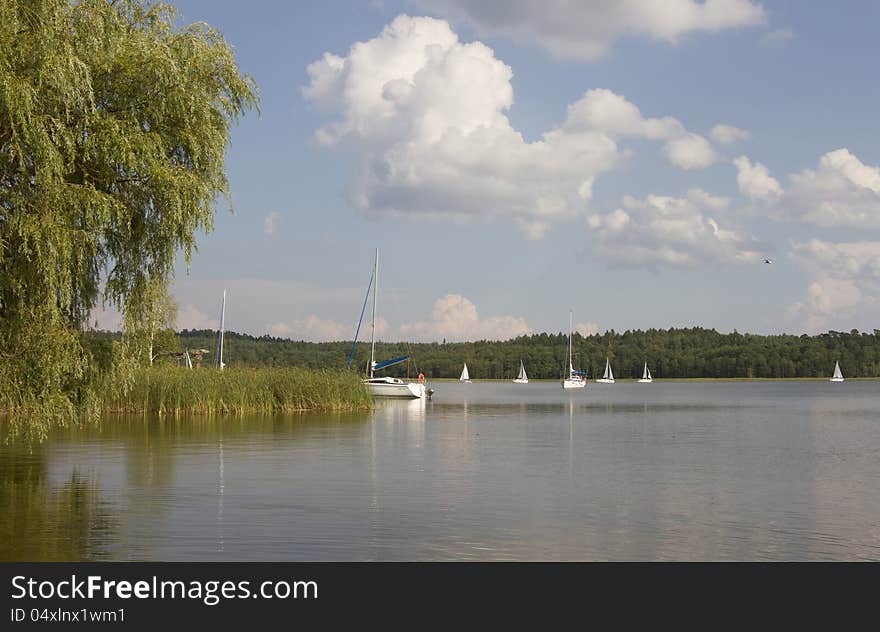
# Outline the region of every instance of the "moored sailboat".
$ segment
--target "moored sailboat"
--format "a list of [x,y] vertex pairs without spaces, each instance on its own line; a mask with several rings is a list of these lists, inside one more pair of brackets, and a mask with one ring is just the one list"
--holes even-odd
[[[373,296],[371,331],[371,351],[368,377],[362,381],[372,396],[379,397],[416,399],[425,397],[434,391],[427,390],[424,382],[411,382],[392,377],[376,377],[374,372],[408,360],[410,356],[403,356],[377,363],[375,359],[375,332],[377,305],[378,275],[378,260],[379,252],[376,248],[373,276],[371,280]],[[354,340],[356,345],[357,333]]]
[[568,340],[568,352],[567,356],[568,364],[567,377],[563,378],[562,385],[563,389],[584,388],[586,385],[585,374],[579,371],[575,371],[573,367],[572,356],[572,313],[570,309],[570,324]]
[[518,376],[514,380],[513,378],[513,383],[522,384],[526,384],[529,382],[522,359],[520,363],[520,368]]
[[845,381],[840,368],[839,364],[836,360],[835,367],[833,375],[830,379],[831,382],[841,382]]
[[612,384],[615,382],[612,370],[611,371],[610,360],[606,357],[606,364],[604,373],[602,378],[597,379],[596,382],[606,384]]
[[645,361],[642,378],[637,381],[640,383],[651,383],[653,380],[651,373]]
[[471,383],[468,370],[467,365],[465,362],[459,380],[461,382],[467,383]]

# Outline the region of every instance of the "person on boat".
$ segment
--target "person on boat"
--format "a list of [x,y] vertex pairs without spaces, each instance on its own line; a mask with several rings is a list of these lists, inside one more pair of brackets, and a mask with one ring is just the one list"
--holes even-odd
[[423,372],[421,371],[419,371],[418,380],[419,383],[425,383],[425,376]]

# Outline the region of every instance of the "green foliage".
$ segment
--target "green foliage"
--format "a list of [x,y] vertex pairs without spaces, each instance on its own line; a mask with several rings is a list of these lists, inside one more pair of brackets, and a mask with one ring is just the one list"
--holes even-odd
[[[574,334],[574,365],[592,377],[601,376],[607,354],[611,359],[615,375],[621,378],[640,377],[645,360],[656,378],[741,378],[830,377],[835,361],[839,361],[846,377],[880,377],[880,333],[830,332],[814,336],[777,335],[769,336],[736,333],[723,334],[711,329],[685,328],[679,329],[616,332],[612,331],[587,337]],[[531,379],[555,379],[561,376],[565,360],[567,334],[542,333],[501,342],[483,341],[460,343],[377,343],[377,358],[384,359],[411,354],[410,376],[414,376],[420,367],[429,378],[457,378],[465,361],[472,379],[511,379],[516,376],[521,358]],[[273,338],[268,336],[258,337],[226,332],[224,360],[230,367],[289,366],[344,369],[352,342],[314,343]],[[178,336],[182,347],[214,349],[216,333],[208,330],[180,332]],[[359,342],[351,372],[364,372],[369,356],[369,344]],[[384,371],[383,375],[405,376],[407,365],[401,364]]]
[[232,51],[219,32],[201,23],[175,30],[173,9],[143,0],[3,0],[0,9],[0,409],[51,404],[54,409],[80,405],[95,378],[90,356],[82,350],[80,333],[101,294],[132,323],[148,323],[153,309],[153,287],[165,288],[179,250],[189,262],[197,231],[213,229],[213,203],[229,191],[223,167],[231,123],[257,101],[253,80],[239,73]]

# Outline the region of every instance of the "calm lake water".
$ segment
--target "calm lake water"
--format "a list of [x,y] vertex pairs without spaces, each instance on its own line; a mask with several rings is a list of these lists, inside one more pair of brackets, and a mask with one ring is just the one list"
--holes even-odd
[[14,442],[0,446],[0,559],[194,560],[880,560],[880,382],[815,382],[730,382],[591,385],[578,392],[563,392],[558,383],[436,383],[433,402],[384,402],[371,414],[203,419],[107,418],[99,428],[60,430],[36,447]]

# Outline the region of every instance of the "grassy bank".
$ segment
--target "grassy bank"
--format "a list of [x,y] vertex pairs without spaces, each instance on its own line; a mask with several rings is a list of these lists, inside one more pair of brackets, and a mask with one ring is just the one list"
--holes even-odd
[[106,412],[146,412],[160,414],[271,413],[316,410],[348,410],[365,409],[371,407],[371,399],[358,376],[349,372],[297,368],[251,368],[201,369],[187,370],[176,367],[140,368],[136,373],[131,388],[124,394],[110,392],[100,393],[101,408]]
[[107,414],[122,413],[170,415],[267,414],[312,411],[353,411],[371,409],[372,401],[359,376],[351,372],[332,370],[315,370],[297,367],[283,368],[227,368],[221,371],[211,368],[189,370],[173,366],[135,369],[128,389],[114,385],[109,376],[105,376],[76,404],[64,399],[43,401],[0,399],[0,442],[21,439],[36,443],[43,441],[53,427],[97,423]]

